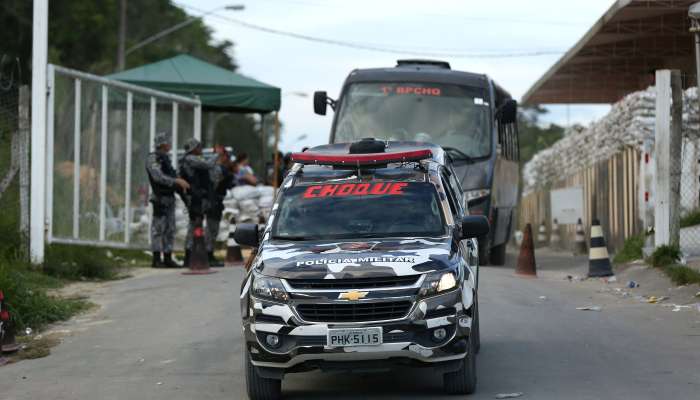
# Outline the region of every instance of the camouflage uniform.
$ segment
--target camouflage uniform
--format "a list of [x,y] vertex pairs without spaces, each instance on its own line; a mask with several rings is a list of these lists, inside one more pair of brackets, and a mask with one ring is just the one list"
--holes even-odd
[[225,165],[218,165],[210,171],[210,178],[212,186],[212,203],[209,208],[206,215],[206,227],[207,249],[209,253],[213,252],[219,231],[223,210],[223,201],[228,190],[234,186],[235,177]]
[[[153,252],[172,253],[175,234],[175,198],[174,196],[177,186],[175,182],[176,174],[168,154],[160,150],[157,150],[149,154],[146,165],[146,168],[152,190],[150,201],[153,206],[153,216],[151,226],[151,248]],[[160,139],[160,141],[167,144],[167,139]],[[159,144],[157,140],[157,148]]]
[[186,154],[180,161],[179,175],[189,183],[191,187],[188,194],[186,203],[188,207],[189,223],[185,246],[187,250],[191,250],[193,245],[194,230],[198,221],[202,222],[211,204],[211,194],[212,196],[210,174],[216,164],[216,158],[209,160],[200,155],[191,154],[193,150],[200,146],[200,142],[195,139],[190,139],[185,145]]

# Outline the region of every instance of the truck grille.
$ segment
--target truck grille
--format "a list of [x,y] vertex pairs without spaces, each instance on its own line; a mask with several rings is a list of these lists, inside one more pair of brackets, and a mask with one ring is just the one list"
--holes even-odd
[[370,302],[348,303],[312,304],[300,304],[296,306],[297,311],[305,321],[314,322],[361,322],[376,321],[398,319],[406,316],[410,310],[412,302],[408,301],[398,301],[394,302]]
[[410,286],[415,284],[420,275],[410,275],[408,276],[402,276],[375,278],[341,279],[297,279],[287,280],[288,284],[293,288],[302,290],[315,289],[360,289],[383,288]]

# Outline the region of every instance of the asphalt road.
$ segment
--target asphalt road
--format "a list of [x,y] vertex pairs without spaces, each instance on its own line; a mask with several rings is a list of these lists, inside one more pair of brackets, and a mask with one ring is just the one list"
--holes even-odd
[[[497,393],[524,392],[523,399],[697,399],[700,389],[700,314],[695,310],[671,313],[670,308],[647,304],[601,292],[602,282],[567,282],[563,276],[583,273],[585,260],[543,254],[539,255],[540,278],[524,279],[512,276],[513,257],[509,256],[509,267],[483,267],[480,287],[482,350],[478,357],[478,391],[469,399],[492,399]],[[68,334],[49,357],[0,367],[0,399],[246,399],[237,295],[243,274],[240,269],[227,268],[209,276],[184,276],[175,271],[165,271],[101,286],[92,296],[102,309],[56,328]],[[442,395],[440,377],[425,371],[399,370],[383,375],[331,375],[316,373],[289,375],[282,386],[287,399],[422,399],[455,398]],[[591,304],[602,305],[602,312],[576,311],[576,307]]]

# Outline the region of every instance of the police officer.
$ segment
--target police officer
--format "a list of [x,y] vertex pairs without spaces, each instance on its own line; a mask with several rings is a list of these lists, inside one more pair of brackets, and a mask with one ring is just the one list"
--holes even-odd
[[218,158],[208,160],[203,157],[201,144],[196,138],[191,138],[185,144],[185,154],[180,163],[179,175],[189,183],[190,187],[186,202],[188,209],[189,223],[185,246],[185,266],[189,266],[190,255],[193,247],[194,239],[194,230],[198,225],[201,226],[205,216],[211,204],[211,197],[212,195],[210,175],[216,164]]
[[238,169],[236,163],[232,161],[230,155],[222,145],[215,145],[214,150],[218,157],[217,165],[210,171],[210,179],[212,186],[212,202],[207,212],[206,217],[207,233],[206,231],[208,258],[211,266],[223,266],[223,263],[218,260],[214,257],[215,244],[219,231],[222,216],[224,208],[223,201],[228,190],[235,186],[235,175]]
[[176,172],[172,165],[169,154],[171,147],[169,136],[165,131],[155,135],[155,151],[149,154],[146,164],[146,169],[152,190],[150,201],[153,207],[153,216],[151,226],[151,247],[153,255],[152,265],[154,268],[163,267],[175,268],[180,267],[172,260],[172,253],[175,234],[175,199],[174,195],[176,191],[185,192],[191,187],[186,181],[177,177]]

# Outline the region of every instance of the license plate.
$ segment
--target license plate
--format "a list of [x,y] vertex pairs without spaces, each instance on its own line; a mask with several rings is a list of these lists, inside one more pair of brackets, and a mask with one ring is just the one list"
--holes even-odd
[[374,328],[361,328],[339,329],[329,329],[327,335],[327,346],[332,347],[372,346],[383,344],[382,328],[376,327]]

